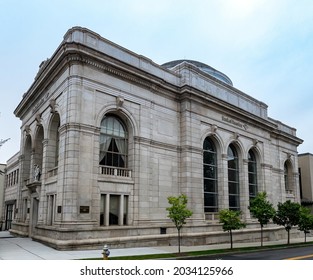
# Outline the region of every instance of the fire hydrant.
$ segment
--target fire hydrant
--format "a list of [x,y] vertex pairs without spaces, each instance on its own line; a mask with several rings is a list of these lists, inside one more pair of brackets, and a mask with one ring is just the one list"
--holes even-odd
[[109,259],[110,251],[107,245],[104,245],[102,253],[103,257],[104,260],[108,260]]

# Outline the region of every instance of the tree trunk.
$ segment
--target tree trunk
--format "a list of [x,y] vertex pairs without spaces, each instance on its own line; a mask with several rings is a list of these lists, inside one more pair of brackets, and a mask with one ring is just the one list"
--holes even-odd
[[288,238],[287,244],[290,245],[290,230],[287,230],[287,234]]
[[180,229],[178,229],[178,243],[179,255],[181,253],[180,244],[181,242]]
[[263,225],[261,225],[261,248],[263,245]]
[[233,241],[232,234],[232,230],[230,230],[230,237],[231,249],[233,249]]

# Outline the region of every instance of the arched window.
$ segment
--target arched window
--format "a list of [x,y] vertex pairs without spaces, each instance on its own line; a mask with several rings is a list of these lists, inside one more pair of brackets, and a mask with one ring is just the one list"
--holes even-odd
[[257,164],[255,155],[253,151],[251,149],[248,154],[248,171],[249,189],[249,200],[254,199],[252,198],[256,197],[258,191],[257,178]]
[[31,167],[31,162],[32,144],[32,139],[30,135],[27,135],[26,138],[24,148],[24,156],[22,174],[22,181],[30,179],[32,176],[33,170]]
[[284,178],[285,190],[288,191],[292,191],[291,185],[290,174],[290,166],[287,161],[284,164]]
[[210,138],[206,138],[203,144],[203,166],[204,188],[204,212],[218,212],[218,196],[217,175],[217,164],[216,151],[215,146],[213,142]]
[[[33,155],[33,163],[34,165],[38,165],[40,171],[41,169],[42,171],[43,161],[43,149],[44,131],[42,125],[38,126],[38,129],[36,133],[35,140],[35,149]],[[39,180],[40,178],[40,174],[37,178]],[[35,169],[32,171],[35,172]],[[35,176],[35,174],[32,175]]]
[[[47,154],[47,165],[46,167],[48,171],[54,170],[58,167],[59,161],[59,141],[60,134],[59,136],[60,122],[60,117],[58,113],[55,113],[52,117],[49,128],[48,137],[49,138]],[[55,174],[54,173],[53,171],[50,175],[51,175]]]
[[227,151],[228,163],[228,178],[229,200],[229,209],[234,210],[240,210],[240,200],[239,179],[239,166],[238,155],[235,146],[232,144],[230,144]]
[[100,155],[99,164],[101,165],[118,167],[123,168],[127,168],[128,150],[128,135],[125,126],[119,118],[113,115],[108,115],[104,117],[101,123],[100,136]]

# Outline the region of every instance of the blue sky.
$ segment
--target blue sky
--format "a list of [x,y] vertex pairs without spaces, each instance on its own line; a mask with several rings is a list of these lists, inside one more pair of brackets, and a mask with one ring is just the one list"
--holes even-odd
[[73,26],[80,26],[88,28],[108,39],[134,52],[145,56],[160,64],[177,59],[191,59],[203,62],[221,71],[231,78],[235,87],[268,105],[269,116],[297,129],[297,136],[305,141],[298,149],[299,153],[313,152],[313,138],[310,131],[313,118],[313,104],[312,100],[313,84],[312,78],[313,52],[313,0],[176,0],[116,0],[112,1],[98,0],[69,0],[39,1],[0,0],[1,63],[0,74],[1,79],[0,128],[0,139],[11,139],[0,148],[0,163],[4,163],[20,149],[20,131],[21,121],[14,116],[13,111],[21,100],[23,94],[31,85],[42,61],[50,57],[61,42],[66,31]]

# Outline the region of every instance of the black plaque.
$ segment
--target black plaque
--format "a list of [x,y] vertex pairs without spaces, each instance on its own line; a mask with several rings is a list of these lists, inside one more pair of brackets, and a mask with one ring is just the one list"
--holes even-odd
[[89,213],[89,206],[80,206],[80,213],[84,214]]

